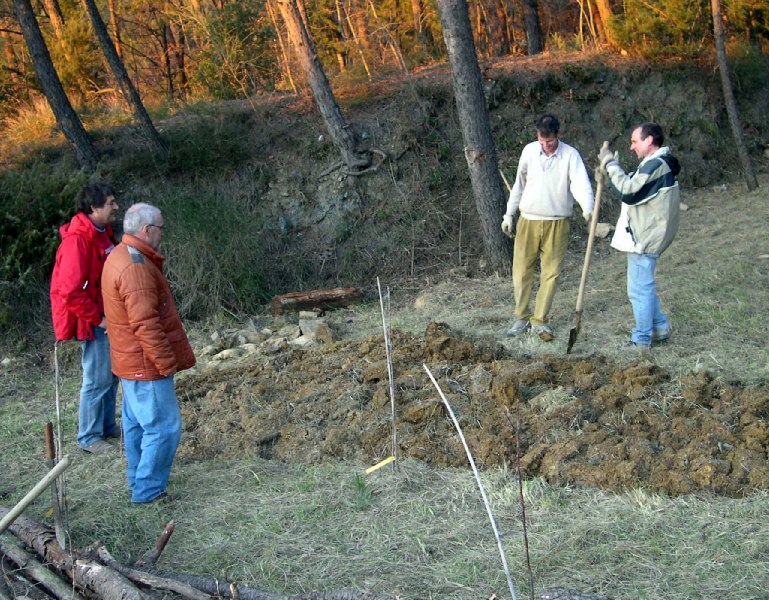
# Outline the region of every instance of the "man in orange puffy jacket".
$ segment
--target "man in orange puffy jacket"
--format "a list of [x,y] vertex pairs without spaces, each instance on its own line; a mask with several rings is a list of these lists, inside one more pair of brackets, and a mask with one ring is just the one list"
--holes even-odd
[[164,499],[172,465],[181,435],[181,416],[174,386],[174,373],[194,366],[195,358],[180,319],[163,269],[164,257],[158,250],[165,226],[161,210],[147,203],[132,205],[126,212],[123,225],[124,235],[121,242],[108,257],[103,272],[102,292],[110,339],[112,370],[120,378],[123,392],[122,421],[127,461],[127,476],[132,505],[142,505]]
[[117,380],[111,371],[109,344],[105,331],[106,324],[101,291],[102,270],[106,259],[116,244],[111,225],[118,209],[114,191],[109,185],[97,183],[84,186],[77,195],[75,204],[77,212],[70,222],[59,228],[62,240],[57,251],[50,289],[53,327],[57,342],[74,339],[80,342],[82,351],[82,369],[83,373],[79,404],[78,445],[89,453],[107,453],[116,451],[115,447],[103,439],[117,436],[115,412]]

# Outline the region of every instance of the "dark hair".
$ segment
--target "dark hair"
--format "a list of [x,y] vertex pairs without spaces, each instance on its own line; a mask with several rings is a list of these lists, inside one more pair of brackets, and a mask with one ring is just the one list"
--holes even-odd
[[106,202],[108,197],[115,197],[115,190],[109,185],[104,183],[86,184],[79,192],[75,200],[76,211],[89,215],[92,213],[94,208],[102,208]]
[[545,136],[557,135],[559,132],[560,124],[557,118],[551,114],[547,114],[539,118],[536,124],[536,128],[539,133]]
[[655,123],[647,122],[640,125],[641,132],[641,140],[645,139],[650,136],[652,136],[654,145],[658,147],[662,147],[664,140],[664,135],[661,126]]

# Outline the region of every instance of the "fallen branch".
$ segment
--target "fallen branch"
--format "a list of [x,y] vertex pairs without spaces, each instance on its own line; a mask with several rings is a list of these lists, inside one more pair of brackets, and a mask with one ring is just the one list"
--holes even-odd
[[170,538],[174,531],[175,525],[174,521],[172,520],[168,522],[153,548],[144,554],[140,559],[135,562],[135,566],[141,567],[144,566],[154,566],[165,548]]
[[[392,600],[392,598],[377,596],[371,593],[346,590],[325,593],[321,592],[288,596],[266,592],[238,584],[236,590],[237,600]],[[234,599],[229,582],[223,581],[213,578],[190,574],[169,572],[155,569],[146,569],[146,572],[166,579],[170,579],[186,583],[211,596]]]
[[[212,597],[239,600],[392,600],[370,593],[345,590],[325,593],[319,592],[289,596],[262,591],[209,577],[160,571],[153,567],[132,568],[119,564],[102,545],[97,545],[94,550],[80,553],[69,553],[62,550],[50,529],[20,515],[10,527],[11,532],[57,570],[70,576],[77,587],[93,591],[96,597],[108,600],[119,598],[123,600],[145,600],[160,593],[154,590],[167,590],[182,596],[188,600],[212,600]],[[170,522],[156,544],[164,545],[170,536]],[[141,590],[135,586],[134,581],[151,589]],[[9,513],[7,508],[0,506],[0,516]]]
[[313,290],[305,292],[291,292],[284,294],[274,296],[272,300],[272,311],[275,316],[282,314],[285,309],[297,309],[321,306],[345,306],[359,301],[361,296],[360,291],[356,288],[333,288],[329,289]]
[[[123,575],[98,563],[86,560],[80,560],[70,553],[63,550],[55,539],[54,534],[47,528],[23,516],[18,516],[10,525],[9,530],[27,546],[33,549],[44,562],[51,564],[54,568],[70,577],[75,585],[82,589],[90,589],[99,597],[107,599],[118,598],[122,600],[145,600],[146,596]],[[6,517],[11,513],[8,508],[0,506],[0,516]]]
[[132,581],[155,589],[171,591],[189,600],[211,600],[211,595],[204,593],[188,584],[183,583],[176,580],[165,578],[125,566],[117,562],[111,555],[104,546],[99,545],[96,549],[95,554],[102,563],[113,569]]
[[60,600],[83,600],[83,596],[74,591],[70,585],[55,574],[18,544],[10,539],[0,538],[0,551],[23,572],[26,576],[39,584]]

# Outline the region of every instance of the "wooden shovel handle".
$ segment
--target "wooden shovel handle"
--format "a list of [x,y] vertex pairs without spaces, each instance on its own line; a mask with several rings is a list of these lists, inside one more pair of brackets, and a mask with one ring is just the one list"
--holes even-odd
[[591,257],[593,245],[600,207],[600,203],[603,187],[601,178],[598,179],[594,205],[590,223],[588,241],[583,266],[579,288],[576,305],[575,312],[579,314],[582,310],[584,294]]

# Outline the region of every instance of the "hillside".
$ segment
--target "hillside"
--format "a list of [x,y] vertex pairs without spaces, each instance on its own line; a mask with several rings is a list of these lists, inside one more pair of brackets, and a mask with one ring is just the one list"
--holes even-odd
[[[512,175],[521,146],[532,138],[532,123],[541,112],[557,112],[563,124],[562,138],[579,147],[590,164],[602,138],[613,140],[626,167],[629,126],[642,119],[658,118],[671,129],[670,141],[683,164],[681,229],[657,268],[660,297],[673,325],[672,339],[643,356],[622,349],[633,320],[625,289],[625,257],[596,239],[579,335],[572,354],[565,354],[585,247],[584,224],[576,222],[553,311],[554,342],[504,336],[512,315],[511,279],[486,272],[445,67],[426,70],[407,82],[389,82],[366,92],[339,89],[346,113],[356,129],[391,157],[378,172],[364,178],[318,177],[335,158],[309,101],[284,97],[221,105],[171,116],[162,126],[181,148],[173,168],[154,167],[132,149],[129,129],[115,131],[110,174],[124,199],[158,201],[170,226],[163,250],[200,364],[176,378],[185,429],[170,483],[174,502],[145,510],[127,505],[123,456],[89,457],[76,449],[79,349],[72,343],[59,347],[64,451],[74,462],[67,475],[72,544],[81,548],[100,539],[122,562],[132,562],[150,546],[173,517],[177,531],[163,557],[164,568],[209,574],[280,594],[349,588],[407,600],[474,600],[507,594],[496,548],[460,442],[422,365],[431,369],[457,416],[491,497],[517,584],[528,593],[516,467],[520,456],[535,591],[556,585],[625,599],[761,598],[769,585],[765,562],[769,507],[769,351],[765,337],[769,307],[769,202],[766,158],[768,96],[757,87],[740,97],[760,188],[748,193],[738,178],[718,95],[717,74],[691,66],[657,70],[631,60],[545,57],[485,65],[492,121],[503,170]],[[12,505],[47,471],[40,432],[42,422],[55,419],[51,346],[8,344],[0,371],[0,501]],[[241,280],[265,282],[268,293],[352,284],[364,290],[362,303],[320,314],[329,334],[307,346],[296,345],[298,314],[274,318],[265,304],[242,292]],[[390,299],[400,471],[364,471],[390,453],[390,401],[377,276]],[[614,225],[618,203],[605,196],[601,221]],[[51,521],[42,498],[26,511],[37,520]],[[214,300],[224,309],[206,312]]]

